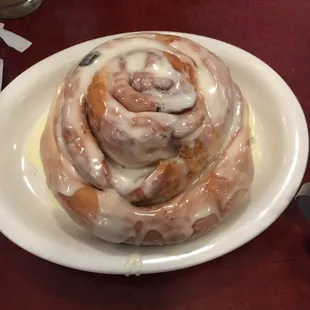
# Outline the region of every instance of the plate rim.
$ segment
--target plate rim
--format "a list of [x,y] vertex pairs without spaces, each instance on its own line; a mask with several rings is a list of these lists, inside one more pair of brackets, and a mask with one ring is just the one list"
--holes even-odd
[[[165,31],[140,31],[134,32],[119,33],[107,36],[97,38],[79,43],[57,52],[41,60],[30,67],[20,74],[5,87],[0,93],[0,102],[5,100],[1,100],[13,89],[17,83],[30,73],[46,63],[58,55],[68,53],[80,46],[92,43],[95,47],[95,43],[126,35],[151,32],[179,35],[194,39],[209,40],[216,44],[221,45],[252,58],[258,64],[279,82],[291,98],[291,104],[299,120],[296,125],[296,130],[295,141],[300,146],[296,152],[294,158],[295,162],[289,164],[299,167],[292,174],[288,182],[284,186],[284,190],[290,190],[290,192],[283,197],[279,197],[277,203],[278,207],[277,211],[265,218],[262,225],[254,231],[248,234],[241,240],[232,242],[231,246],[206,259],[202,256],[197,254],[190,257],[180,264],[175,264],[172,269],[170,264],[161,263],[158,268],[155,263],[151,264],[147,264],[147,270],[142,270],[142,274],[160,273],[183,269],[199,265],[217,258],[235,250],[255,238],[274,223],[277,218],[282,214],[289,204],[288,197],[293,198],[301,183],[306,169],[309,150],[309,139],[307,122],[301,106],[297,98],[289,86],[278,73],[267,64],[257,57],[250,53],[236,46],[219,40],[201,35],[181,32]],[[27,246],[15,238],[13,238],[8,229],[3,229],[3,213],[1,199],[1,188],[0,190],[0,232],[12,242],[24,250],[36,256],[52,263],[73,269],[96,273],[113,274],[126,274],[121,266],[118,270],[103,268],[99,269],[84,265],[71,263],[64,260],[56,260],[43,253],[39,249]],[[6,102],[2,102],[0,106],[0,113],[7,107]]]

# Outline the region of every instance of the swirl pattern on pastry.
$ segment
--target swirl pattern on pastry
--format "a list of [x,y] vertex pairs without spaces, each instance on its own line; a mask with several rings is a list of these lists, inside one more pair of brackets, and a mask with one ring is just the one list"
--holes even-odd
[[233,207],[239,202],[251,185],[254,172],[250,143],[249,108],[239,88],[233,80],[224,62],[205,48],[185,38],[153,33],[143,33],[106,41],[87,55],[71,70],[58,90],[55,100],[51,108],[41,142],[41,156],[48,186],[63,207],[78,224],[104,240],[116,243],[153,244],[166,244],[179,243],[206,233]]

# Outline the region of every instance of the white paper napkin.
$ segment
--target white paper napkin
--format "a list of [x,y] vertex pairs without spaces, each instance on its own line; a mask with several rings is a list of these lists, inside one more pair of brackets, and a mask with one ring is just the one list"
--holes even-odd
[[2,23],[0,23],[0,36],[4,41],[7,45],[15,49],[20,52],[24,52],[26,49],[30,47],[32,43],[26,39],[12,32],[5,29],[4,28],[4,24]]
[[[24,38],[12,32],[5,29],[4,28],[4,24],[0,22],[0,36],[7,45],[13,48],[22,53],[23,52],[28,48],[31,46],[32,42],[31,42]],[[3,71],[3,61],[0,57],[0,92],[2,87]]]

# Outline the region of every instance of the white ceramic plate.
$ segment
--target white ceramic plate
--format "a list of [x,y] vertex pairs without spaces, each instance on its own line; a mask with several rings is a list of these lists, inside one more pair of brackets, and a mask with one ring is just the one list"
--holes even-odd
[[118,35],[89,41],[64,50],[38,63],[16,78],[0,95],[0,228],[3,234],[24,249],[40,257],[55,263],[77,269],[95,272],[120,274],[133,273],[153,273],[181,269],[208,261],[236,249],[256,236],[274,222],[287,206],[299,186],[305,170],[308,154],[308,134],[305,118],[296,97],[285,83],[271,68],[255,57],[240,49],[222,42],[199,36],[179,33],[207,47],[221,57],[228,65],[234,78],[239,84],[250,104],[254,117],[254,129],[255,139],[259,152],[256,164],[256,174],[251,193],[247,200],[224,220],[221,224],[205,237],[176,246],[134,248],[130,246],[108,244],[90,236],[75,225],[60,208],[52,208],[48,202],[43,178],[23,161],[23,146],[29,133],[40,117],[48,110],[57,86],[74,63],[100,43]]

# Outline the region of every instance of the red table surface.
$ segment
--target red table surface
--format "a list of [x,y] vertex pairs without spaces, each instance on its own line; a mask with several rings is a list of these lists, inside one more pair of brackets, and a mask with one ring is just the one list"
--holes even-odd
[[[229,254],[210,262],[185,270],[162,274],[133,277],[99,275],[67,269],[42,260],[19,248],[1,235],[0,241],[0,310],[20,309],[61,310],[81,309],[160,309],[183,310],[187,309],[234,310],[246,310],[284,309],[310,310],[310,224],[306,222],[293,202],[274,224],[254,240]],[[98,37],[123,32],[143,30],[170,30],[200,34],[227,42],[242,48],[257,56],[276,70],[286,81],[298,97],[308,120],[310,119],[310,0],[304,0],[170,0],[162,1],[114,0],[110,1],[64,0],[46,0],[38,11],[24,18],[4,21],[6,28],[31,40],[33,44],[27,51],[21,54],[0,42],[0,57],[4,59],[4,86],[33,64],[52,54],[72,45]],[[310,171],[308,167],[304,181],[310,181]]]

